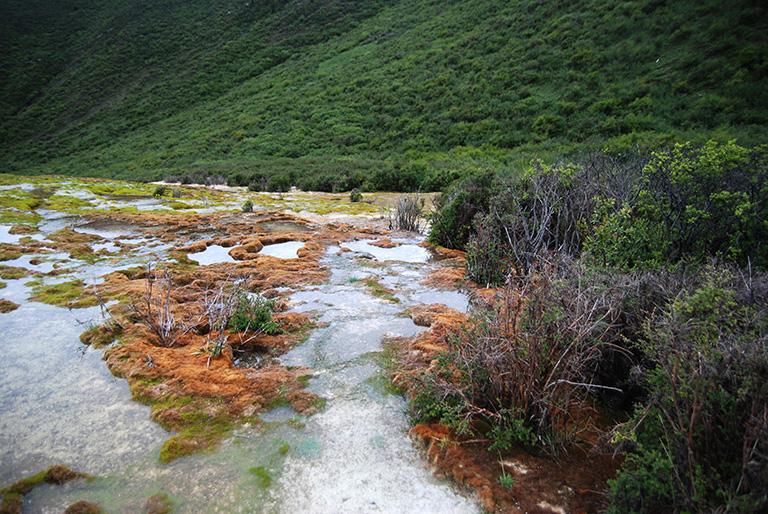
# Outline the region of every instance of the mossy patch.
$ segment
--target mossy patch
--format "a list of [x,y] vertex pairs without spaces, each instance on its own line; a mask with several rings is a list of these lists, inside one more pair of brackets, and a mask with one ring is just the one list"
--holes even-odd
[[90,201],[75,196],[69,195],[55,194],[43,202],[46,209],[74,213],[79,213],[92,210],[93,206]]
[[170,514],[173,510],[173,503],[166,494],[154,494],[148,498],[142,512],[144,514]]
[[83,308],[98,305],[99,302],[95,295],[87,291],[87,285],[80,279],[52,285],[43,285],[38,283],[34,285],[30,300],[40,302],[47,304],[70,308]]
[[20,211],[32,212],[43,205],[43,200],[31,197],[27,195],[22,190],[18,190],[13,193],[0,196],[0,207]]
[[55,242],[69,244],[81,244],[88,243],[103,239],[97,235],[78,232],[68,228],[64,228],[48,236],[48,239]]
[[11,312],[19,308],[19,305],[15,303],[5,299],[0,299],[0,313],[6,313]]
[[175,383],[171,384],[158,377],[147,376],[142,378],[132,377],[130,387],[134,400],[152,406],[151,418],[169,431],[179,432],[163,444],[159,456],[160,463],[166,463],[195,453],[214,449],[221,440],[230,434],[235,425],[243,422],[244,418],[230,415],[225,402],[215,399],[192,396],[185,393],[181,384]]
[[103,325],[88,330],[80,335],[80,339],[82,343],[96,348],[103,348],[112,344],[118,339],[122,331],[119,327]]
[[41,216],[34,212],[19,212],[0,208],[0,223],[5,224],[24,224],[35,225],[42,220]]
[[5,514],[12,514],[21,513],[23,496],[30,492],[36,487],[44,483],[59,485],[78,479],[92,479],[89,475],[72,470],[62,465],[55,465],[35,475],[22,479],[7,487],[3,488],[0,492],[3,496],[2,504],[0,507],[0,513]]
[[81,500],[69,505],[63,514],[101,514],[105,512],[98,504],[85,500]]
[[394,303],[399,303],[400,300],[395,296],[395,291],[379,283],[377,279],[373,278],[367,278],[360,281],[366,285],[370,293],[375,297]]
[[248,472],[255,476],[257,482],[260,487],[266,488],[271,485],[272,478],[268,471],[262,466],[249,468]]

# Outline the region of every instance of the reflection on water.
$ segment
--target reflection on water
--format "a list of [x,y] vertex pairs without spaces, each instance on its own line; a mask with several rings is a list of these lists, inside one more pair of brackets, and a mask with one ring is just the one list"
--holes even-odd
[[189,259],[197,262],[201,265],[206,265],[231,262],[236,262],[228,253],[230,249],[217,245],[210,245],[202,252],[187,255]]
[[297,251],[304,246],[303,242],[290,241],[288,242],[281,243],[264,246],[259,253],[261,255],[267,255],[283,259],[294,259],[299,257]]
[[424,263],[428,261],[431,255],[428,250],[415,244],[404,244],[391,248],[381,248],[370,244],[373,240],[358,241],[343,243],[342,247],[347,248],[355,252],[372,255],[371,256],[380,261],[398,261],[412,263]]

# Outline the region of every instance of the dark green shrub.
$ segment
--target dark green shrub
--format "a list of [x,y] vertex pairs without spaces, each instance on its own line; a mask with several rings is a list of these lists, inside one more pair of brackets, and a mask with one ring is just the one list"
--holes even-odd
[[242,212],[252,212],[253,210],[253,203],[250,199],[245,201],[242,207]]
[[434,244],[456,249],[465,250],[473,229],[472,224],[476,214],[482,214],[487,212],[490,199],[493,194],[495,183],[495,175],[489,171],[484,171],[473,174],[452,187],[447,193],[437,196],[434,201],[436,210],[431,216],[432,225],[429,235],[429,241]]
[[233,312],[228,322],[228,327],[238,332],[261,332],[273,335],[280,332],[280,328],[272,319],[272,313],[275,307],[275,302],[258,295],[248,295],[244,293],[239,293],[236,297],[236,304]]
[[675,263],[684,258],[705,259],[713,256],[745,265],[768,266],[768,181],[768,146],[747,150],[732,142],[725,144],[710,142],[700,149],[688,144],[679,144],[669,151],[654,153],[636,181],[634,196],[621,199],[612,191],[606,191],[595,215],[594,227],[587,237],[586,250],[595,262],[626,268],[647,268],[663,263]]
[[360,189],[354,188],[350,193],[350,201],[354,203],[362,201],[363,197],[362,193],[358,190]]
[[267,190],[271,192],[286,192],[290,190],[291,186],[291,181],[289,176],[285,175],[278,175],[270,178],[268,183]]
[[629,441],[632,449],[619,476],[611,485],[612,512],[759,512],[768,507],[765,492],[768,488],[768,416],[768,336],[768,278],[763,274],[744,276],[736,270],[720,265],[705,268],[696,287],[677,295],[665,311],[647,320],[643,348],[653,365],[647,375],[648,401],[618,434],[617,440]]

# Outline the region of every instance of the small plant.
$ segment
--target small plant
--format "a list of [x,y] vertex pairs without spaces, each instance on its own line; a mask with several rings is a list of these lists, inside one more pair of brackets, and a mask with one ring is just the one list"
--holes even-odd
[[253,203],[251,200],[247,200],[243,205],[242,208],[242,212],[252,212],[253,210]]
[[510,490],[516,482],[514,476],[507,474],[503,468],[502,473],[498,479],[499,484],[503,486],[505,489]]
[[152,263],[148,263],[146,285],[144,294],[133,298],[129,307],[133,313],[133,317],[135,321],[146,326],[158,337],[160,345],[167,347],[173,346],[181,336],[185,334],[198,324],[190,319],[182,321],[177,320],[172,311],[173,302],[172,295],[174,288],[169,272],[166,268],[159,277],[153,272]]
[[229,319],[228,326],[235,331],[242,332],[273,335],[280,332],[280,328],[272,319],[272,313],[275,307],[275,301],[263,297],[259,295],[248,295],[244,293],[240,293],[236,296],[234,311]]
[[161,186],[157,186],[153,193],[154,198],[155,197],[161,197],[165,195],[167,190],[167,187],[163,185],[159,185]]
[[359,189],[355,188],[350,191],[350,201],[354,203],[360,202],[363,198],[362,194],[359,190]]
[[391,231],[395,229],[416,232],[421,232],[421,217],[425,202],[417,192],[416,194],[399,197],[397,203],[394,214],[390,211],[389,218],[389,227]]

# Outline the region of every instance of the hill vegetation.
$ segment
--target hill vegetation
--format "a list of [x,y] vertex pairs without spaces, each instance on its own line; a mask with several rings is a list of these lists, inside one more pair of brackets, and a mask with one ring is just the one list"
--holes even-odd
[[437,190],[475,169],[520,170],[535,156],[551,161],[593,150],[658,149],[674,142],[736,139],[746,147],[766,141],[768,114],[768,17],[762,3],[639,0],[619,3],[600,0],[537,2],[399,0],[394,2],[325,0],[252,2],[227,0],[111,3],[99,0],[6,1],[0,5],[0,138],[4,173],[58,173],[144,180],[175,177],[189,180],[210,178],[260,188],[352,189]]
[[0,3],[0,157],[4,172],[27,174],[55,173],[127,179],[226,182],[255,189],[284,190],[291,186],[327,191],[386,190],[445,190],[436,199],[429,238],[436,244],[467,251],[467,277],[482,285],[496,285],[496,297],[477,301],[469,320],[446,337],[448,349],[410,383],[412,412],[418,421],[439,421],[465,436],[480,426],[498,452],[517,446],[552,454],[579,444],[593,409],[618,408],[628,420],[612,429],[609,446],[627,456],[608,496],[609,512],[765,512],[768,465],[768,218],[768,7],[757,1],[572,0],[559,2],[480,0],[267,1],[193,0],[110,2],[102,0],[10,1]]

